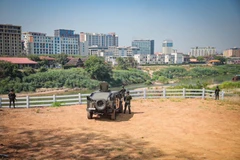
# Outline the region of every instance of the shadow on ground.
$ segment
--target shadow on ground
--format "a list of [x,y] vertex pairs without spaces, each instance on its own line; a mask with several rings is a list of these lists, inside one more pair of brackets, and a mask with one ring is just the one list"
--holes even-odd
[[77,131],[79,133],[74,132],[70,129],[53,130],[29,130],[20,132],[13,136],[9,137],[5,135],[1,137],[6,139],[2,145],[1,143],[0,149],[2,154],[8,155],[10,159],[79,159],[90,160],[98,158],[101,159],[121,160],[125,160],[132,159],[130,160],[158,158],[164,156],[163,152],[155,148],[148,147],[149,143],[141,139],[132,139],[130,137],[123,135],[119,135],[119,137],[110,137],[101,132],[91,132],[86,130],[88,129],[84,128]]

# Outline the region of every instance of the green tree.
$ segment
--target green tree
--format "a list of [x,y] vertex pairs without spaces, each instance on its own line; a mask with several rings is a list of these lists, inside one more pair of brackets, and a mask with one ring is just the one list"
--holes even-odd
[[16,77],[22,78],[22,73],[19,71],[18,70],[17,65],[10,63],[11,62],[0,61],[0,78],[4,78],[9,77],[12,79],[14,79]]
[[23,73],[27,76],[31,74],[32,74],[36,73],[34,69],[31,67],[26,67],[25,66],[24,71]]
[[197,60],[201,62],[205,61],[204,57],[203,56],[199,56],[198,58],[197,56]]
[[56,61],[62,65],[64,65],[69,61],[67,57],[68,57],[66,54],[62,53],[56,56]]
[[122,70],[127,70],[127,66],[128,67],[125,60],[123,59],[125,58],[119,57],[116,59],[117,63],[117,69]]
[[29,55],[28,54],[28,58],[34,61],[41,61],[40,57],[36,55],[31,55],[33,54]]
[[133,57],[121,58],[123,57],[118,57],[116,60],[118,64],[117,67],[117,69],[123,70],[127,70],[129,68],[136,68],[137,67],[137,63]]
[[112,69],[110,65],[104,62],[104,59],[96,56],[90,56],[86,62],[85,63],[85,70],[90,74],[91,78],[99,80],[110,80],[111,78],[112,73]]
[[221,56],[216,56],[215,54],[214,59],[219,60],[221,64],[225,64],[227,59],[225,57]]
[[137,66],[137,61],[132,57],[127,57],[126,59],[128,66],[132,68],[136,68]]

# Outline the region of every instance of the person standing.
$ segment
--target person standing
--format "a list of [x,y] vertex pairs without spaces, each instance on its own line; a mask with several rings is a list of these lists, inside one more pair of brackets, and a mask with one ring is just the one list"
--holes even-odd
[[131,114],[131,103],[132,97],[129,93],[129,90],[128,92],[127,90],[126,95],[124,98],[125,103],[124,110],[124,115],[126,111],[127,106],[128,108],[129,114]]
[[124,85],[122,85],[122,89],[120,91],[122,97],[125,97],[126,88],[125,90]]
[[13,101],[13,106],[15,109],[15,104],[16,94],[15,94],[13,89],[11,89],[8,95],[9,99],[9,108],[11,108],[11,105]]
[[219,94],[220,90],[218,86],[217,86],[215,90],[215,100],[219,100]]

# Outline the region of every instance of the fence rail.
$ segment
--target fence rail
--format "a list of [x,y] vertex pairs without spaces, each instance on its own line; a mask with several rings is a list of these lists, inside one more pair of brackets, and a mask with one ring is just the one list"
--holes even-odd
[[[130,93],[133,98],[133,99],[137,99],[142,98],[142,99],[153,98],[203,98],[201,99],[210,98],[214,98],[214,92],[213,90],[199,89],[188,89],[182,88],[184,89],[149,89],[135,90],[131,90]],[[28,96],[24,97],[17,97],[15,104],[16,108],[21,108],[26,107],[24,108],[36,107],[51,106],[55,102],[60,102],[62,106],[63,105],[87,104],[87,96],[91,95],[89,94],[85,94],[77,93],[79,94],[69,95],[60,95],[44,96],[32,97]],[[1,98],[0,96],[0,107],[7,108],[9,105],[9,99],[7,98]],[[224,99],[224,93],[223,91],[219,94],[220,99]]]

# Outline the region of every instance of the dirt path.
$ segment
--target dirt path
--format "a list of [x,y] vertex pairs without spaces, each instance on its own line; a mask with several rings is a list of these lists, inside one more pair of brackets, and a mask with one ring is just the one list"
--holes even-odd
[[85,105],[80,105],[56,108],[9,109],[0,109],[0,154],[5,154],[9,155],[10,159],[76,159],[91,160],[95,159],[132,160],[154,159],[167,160],[175,159],[180,160],[207,160],[240,160],[240,106],[212,100],[186,99],[150,99],[148,100],[134,100],[132,104],[133,114],[119,114],[116,121],[109,120],[107,117],[96,117],[90,121],[86,117]]

